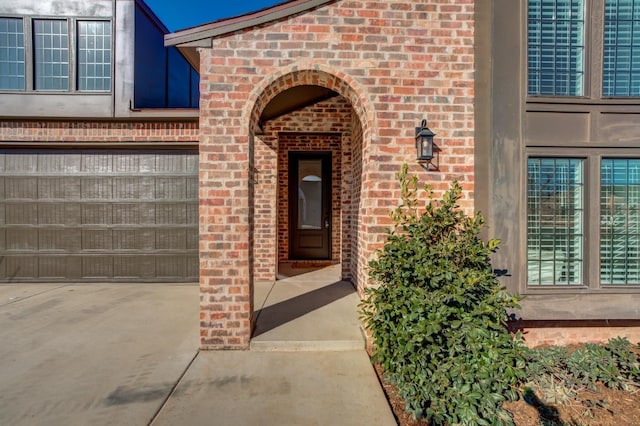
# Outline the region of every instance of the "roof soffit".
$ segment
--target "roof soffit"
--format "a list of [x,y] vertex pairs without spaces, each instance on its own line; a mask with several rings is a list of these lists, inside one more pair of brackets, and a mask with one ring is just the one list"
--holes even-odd
[[290,88],[281,92],[272,99],[265,107],[261,114],[260,121],[262,123],[269,121],[323,101],[339,96],[339,94],[327,88],[321,86],[305,85]]

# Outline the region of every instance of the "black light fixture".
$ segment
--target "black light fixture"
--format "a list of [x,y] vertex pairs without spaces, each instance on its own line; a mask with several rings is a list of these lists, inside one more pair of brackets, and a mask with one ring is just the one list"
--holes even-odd
[[433,139],[435,135],[427,126],[427,120],[423,119],[420,127],[415,127],[415,144],[417,152],[417,159],[427,170],[431,164],[437,170],[437,165],[433,164],[433,161],[435,152]]

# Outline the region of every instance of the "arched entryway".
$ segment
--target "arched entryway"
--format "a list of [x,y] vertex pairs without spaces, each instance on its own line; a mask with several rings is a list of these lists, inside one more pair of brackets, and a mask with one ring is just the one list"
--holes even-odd
[[[284,268],[342,264],[341,277],[362,286],[363,256],[359,256],[358,233],[361,204],[363,151],[369,143],[373,123],[357,87],[346,82],[345,76],[328,69],[320,69],[317,65],[312,69],[288,69],[275,74],[254,91],[248,125],[252,133],[253,215],[253,263],[254,281],[275,280]],[[317,196],[318,200],[309,200],[309,196]]]
[[[325,268],[323,279],[330,279],[331,273],[336,274],[336,281],[350,281],[354,286],[362,285],[363,261],[367,257],[360,252],[358,233],[361,215],[361,206],[363,150],[369,144],[372,123],[361,100],[365,97],[343,79],[327,70],[315,69],[294,69],[271,76],[267,84],[256,90],[249,120],[251,152],[253,233],[252,260],[253,273],[252,294],[256,292],[256,285],[320,268]],[[313,290],[322,299],[324,291],[335,295],[342,287],[336,282],[334,287]],[[259,312],[262,307],[258,301],[254,309]]]

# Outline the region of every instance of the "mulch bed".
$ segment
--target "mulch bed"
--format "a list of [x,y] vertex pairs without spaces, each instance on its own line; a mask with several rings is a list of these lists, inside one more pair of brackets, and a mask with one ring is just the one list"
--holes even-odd
[[[569,401],[562,405],[554,406],[540,402],[534,406],[522,400],[507,403],[503,406],[513,414],[517,426],[561,425],[590,426],[623,426],[640,425],[640,392],[634,393],[609,389],[600,385],[596,393],[585,391],[578,396],[581,401],[593,401],[592,407],[575,401]],[[395,385],[384,380],[381,366],[375,362],[373,365],[399,426],[429,426],[427,422],[415,419],[405,411],[405,402],[399,394]],[[371,357],[371,347],[367,344],[367,351]],[[597,401],[605,401],[601,404],[594,403]]]

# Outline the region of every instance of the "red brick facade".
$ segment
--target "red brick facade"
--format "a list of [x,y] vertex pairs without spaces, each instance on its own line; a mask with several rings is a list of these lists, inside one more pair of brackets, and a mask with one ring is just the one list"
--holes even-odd
[[[201,341],[203,348],[248,348],[252,310],[252,282],[257,279],[274,279],[278,260],[286,260],[286,231],[282,188],[287,150],[300,147],[284,135],[295,133],[315,134],[340,133],[341,147],[312,143],[307,149],[340,152],[340,163],[334,163],[334,188],[334,227],[332,259],[342,261],[343,277],[351,279],[361,291],[367,284],[366,264],[380,245],[389,222],[388,212],[397,202],[399,192],[395,175],[405,162],[438,192],[443,191],[454,178],[461,182],[465,191],[464,206],[469,212],[473,207],[474,4],[472,0],[376,1],[354,1],[342,0],[278,21],[212,39],[212,48],[200,48],[201,78],[200,202],[201,230]],[[290,88],[304,85],[322,86],[339,94],[335,108],[322,104],[262,124],[262,112],[273,98]],[[426,117],[441,149],[439,172],[427,173],[415,164],[414,129]]]
[[197,142],[199,134],[198,122],[193,120],[185,121],[95,121],[79,120],[75,121],[33,120],[26,121],[20,120],[2,120],[0,124],[0,142],[44,142],[53,144],[58,143],[78,143],[82,144],[105,143],[152,143],[156,144],[169,143],[189,143]]
[[601,326],[591,327],[587,325],[582,327],[578,326],[570,327],[546,327],[526,328],[522,331],[527,346],[534,347],[544,345],[566,345],[580,343],[605,343],[610,339],[616,337],[625,337],[632,343],[640,342],[640,327],[636,326]]

